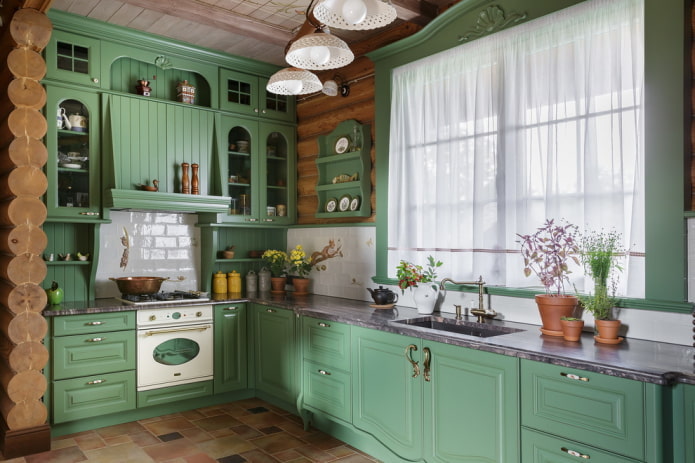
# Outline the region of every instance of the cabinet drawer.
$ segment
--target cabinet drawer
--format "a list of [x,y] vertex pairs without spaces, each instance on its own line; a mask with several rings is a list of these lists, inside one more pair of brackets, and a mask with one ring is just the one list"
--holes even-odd
[[302,319],[303,327],[302,337],[304,358],[310,360],[329,366],[334,369],[350,370],[350,326],[342,323],[306,317]]
[[589,461],[593,463],[634,463],[637,461],[599,450],[593,447],[577,443],[573,441],[552,436],[522,428],[521,436],[522,440],[522,463],[577,463],[583,461]]
[[326,413],[340,419],[351,422],[351,378],[349,374],[337,369],[333,369],[314,362],[304,361],[304,378],[303,385],[304,401],[305,405]]
[[136,358],[135,343],[135,331],[125,331],[109,332],[59,337],[53,338],[53,372],[55,380],[77,377],[87,375],[100,374],[135,369]]
[[597,447],[605,449],[640,460],[644,458],[644,386],[641,382],[522,359],[521,370],[521,395],[522,425],[582,442],[588,442]]
[[55,317],[53,327],[53,336],[60,336],[100,332],[126,330],[135,330],[135,311],[125,311],[123,312],[115,312]]
[[58,381],[54,381],[53,402],[54,412],[53,423],[65,422],[134,409],[136,402],[136,380],[135,371],[127,371]]

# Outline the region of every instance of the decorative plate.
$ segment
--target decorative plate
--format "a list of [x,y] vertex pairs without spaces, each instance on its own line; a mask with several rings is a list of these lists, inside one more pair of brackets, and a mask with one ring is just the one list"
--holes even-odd
[[349,209],[351,211],[355,211],[359,209],[361,201],[361,197],[359,195],[355,195],[350,202]]
[[349,146],[349,139],[347,136],[343,136],[339,138],[338,138],[335,145],[335,150],[337,154],[341,154],[346,152]]
[[344,194],[340,199],[339,201],[338,208],[340,212],[344,212],[349,210],[350,206],[351,200],[352,199],[349,194]]
[[325,207],[325,211],[330,213],[331,212],[335,212],[337,208],[338,202],[335,198],[330,198],[326,203]]

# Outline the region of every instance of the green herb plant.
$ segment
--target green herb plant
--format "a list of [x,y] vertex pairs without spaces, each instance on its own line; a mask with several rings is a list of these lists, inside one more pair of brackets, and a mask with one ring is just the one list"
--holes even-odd
[[594,293],[587,295],[578,295],[582,306],[593,314],[595,319],[604,320],[611,319],[613,307],[617,306],[617,299],[615,295],[619,278],[619,274],[623,269],[619,262],[627,251],[624,247],[622,234],[614,231],[589,231],[584,233],[579,240],[580,257],[585,273],[594,281]]
[[423,269],[423,266],[414,264],[403,260],[402,259],[396,268],[397,270],[398,285],[404,294],[406,288],[417,287],[419,283],[431,283],[437,278],[436,269],[444,264],[440,261],[436,260],[430,255],[428,259],[427,269]]

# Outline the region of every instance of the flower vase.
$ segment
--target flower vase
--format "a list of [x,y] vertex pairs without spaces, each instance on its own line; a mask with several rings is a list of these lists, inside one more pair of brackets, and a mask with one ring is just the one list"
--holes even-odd
[[413,297],[419,314],[432,314],[438,299],[439,292],[439,288],[435,285],[424,284],[413,287]]
[[284,277],[271,277],[271,293],[274,294],[285,294],[286,277],[282,276]]
[[595,326],[598,333],[594,338],[598,342],[608,344],[618,344],[624,339],[618,335],[621,325],[621,320],[603,320],[599,319],[595,321]]
[[292,283],[295,289],[293,294],[296,296],[303,296],[309,294],[308,288],[310,283],[310,279],[303,277],[298,277],[294,276],[292,280]]

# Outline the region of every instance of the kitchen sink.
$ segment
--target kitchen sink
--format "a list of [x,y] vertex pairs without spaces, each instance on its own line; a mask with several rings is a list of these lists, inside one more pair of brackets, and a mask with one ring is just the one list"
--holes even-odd
[[469,336],[480,337],[484,338],[514,333],[524,331],[520,329],[494,325],[489,325],[461,320],[450,319],[437,316],[428,316],[409,319],[395,320],[392,323],[435,331],[461,334]]

